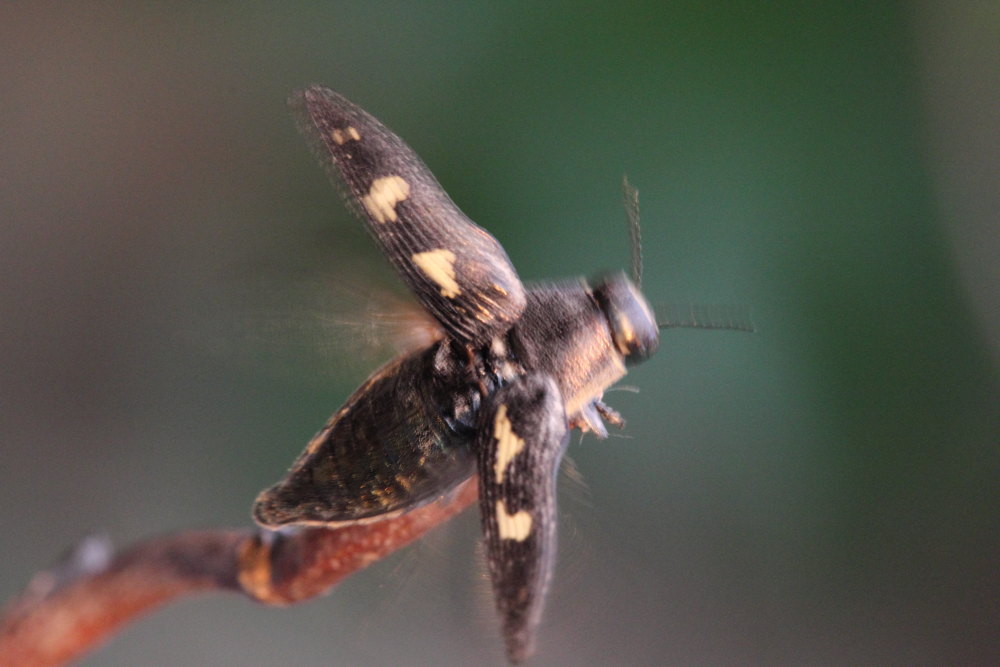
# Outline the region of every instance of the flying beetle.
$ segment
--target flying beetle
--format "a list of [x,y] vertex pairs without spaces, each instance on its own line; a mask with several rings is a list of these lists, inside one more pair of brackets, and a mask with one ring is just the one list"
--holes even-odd
[[553,568],[556,548],[556,476],[572,427],[606,437],[605,421],[621,425],[621,417],[602,402],[603,392],[626,374],[626,366],[647,359],[658,348],[659,332],[654,313],[636,285],[623,273],[613,274],[592,286],[582,280],[525,287],[498,241],[462,213],[413,150],[375,118],[336,92],[317,85],[294,94],[289,102],[302,130],[323,164],[346,186],[347,197],[379,246],[422,305],[443,329],[445,336],[425,349],[400,356],[374,372],[311,440],[282,480],[259,495],[252,511],[257,523],[270,528],[299,524],[335,526],[382,520],[441,498],[477,471],[479,476],[479,503],[486,558],[509,660],[519,663],[531,655]]

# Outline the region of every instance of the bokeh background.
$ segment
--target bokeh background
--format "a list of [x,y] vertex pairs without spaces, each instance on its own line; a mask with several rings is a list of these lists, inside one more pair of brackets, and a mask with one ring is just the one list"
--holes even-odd
[[[757,334],[666,331],[659,355],[626,378],[642,391],[607,395],[629,422],[622,438],[574,441],[570,453],[579,475],[563,476],[560,562],[535,665],[996,664],[1000,659],[1000,229],[1000,6],[992,2],[923,2],[375,3],[3,3],[0,21],[0,599],[14,595],[34,573],[87,531],[103,528],[120,544],[181,528],[247,524],[254,494],[277,478],[317,428],[388,352],[357,353],[371,304],[400,287],[307,151],[284,108],[290,89],[319,81],[347,94],[408,139],[467,213],[498,236],[525,280],[593,274],[628,263],[619,182],[626,171],[641,192],[647,293],[654,303],[737,304],[751,308]],[[327,597],[286,610],[265,609],[232,595],[187,600],[140,620],[84,662],[89,665],[503,665],[502,651],[477,548],[477,519],[471,511],[415,546],[346,581]]]

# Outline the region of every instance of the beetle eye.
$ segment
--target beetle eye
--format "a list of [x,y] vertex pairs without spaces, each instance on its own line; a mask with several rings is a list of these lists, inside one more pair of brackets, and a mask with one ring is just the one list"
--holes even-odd
[[608,277],[594,290],[594,294],[608,321],[613,340],[618,350],[629,364],[641,362],[648,358],[657,350],[659,342],[659,331],[653,311],[637,287],[627,278],[622,271]]

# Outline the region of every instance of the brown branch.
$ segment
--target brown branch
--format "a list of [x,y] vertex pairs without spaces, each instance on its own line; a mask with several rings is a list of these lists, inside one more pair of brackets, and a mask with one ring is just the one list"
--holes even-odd
[[80,657],[142,614],[175,599],[200,592],[235,591],[266,604],[288,605],[323,593],[346,576],[413,542],[433,527],[455,516],[476,498],[476,479],[470,479],[448,496],[399,517],[376,523],[332,529],[317,527],[272,532],[261,530],[220,530],[181,533],[154,538],[127,549],[96,565],[88,564],[86,550],[93,560],[94,544],[86,544],[65,564],[36,576],[23,594],[12,600],[0,614],[0,665],[58,665]]

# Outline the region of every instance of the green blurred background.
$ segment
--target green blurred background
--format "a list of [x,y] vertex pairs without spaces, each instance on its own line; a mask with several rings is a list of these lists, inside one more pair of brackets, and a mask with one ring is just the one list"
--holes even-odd
[[[0,555],[0,599],[8,598],[85,531],[104,528],[119,545],[180,528],[247,524],[254,494],[278,478],[307,440],[386,353],[355,355],[352,334],[314,335],[326,300],[363,325],[363,307],[337,295],[343,282],[363,302],[369,285],[399,286],[309,154],[283,107],[290,89],[317,81],[345,93],[407,138],[466,212],[498,236],[525,280],[590,275],[628,263],[619,182],[625,171],[641,192],[647,293],[654,303],[733,303],[752,308],[757,334],[666,331],[659,354],[625,380],[642,390],[607,395],[629,421],[624,438],[575,440],[569,452],[584,482],[562,478],[560,561],[535,665],[994,664],[1000,661],[1000,274],[1000,186],[1000,4],[920,2],[399,3],[5,3],[0,9]],[[85,662],[94,665],[504,664],[477,545],[478,521],[471,511],[419,544],[346,581],[328,597],[285,610],[262,608],[232,595],[189,600],[142,619]]]

